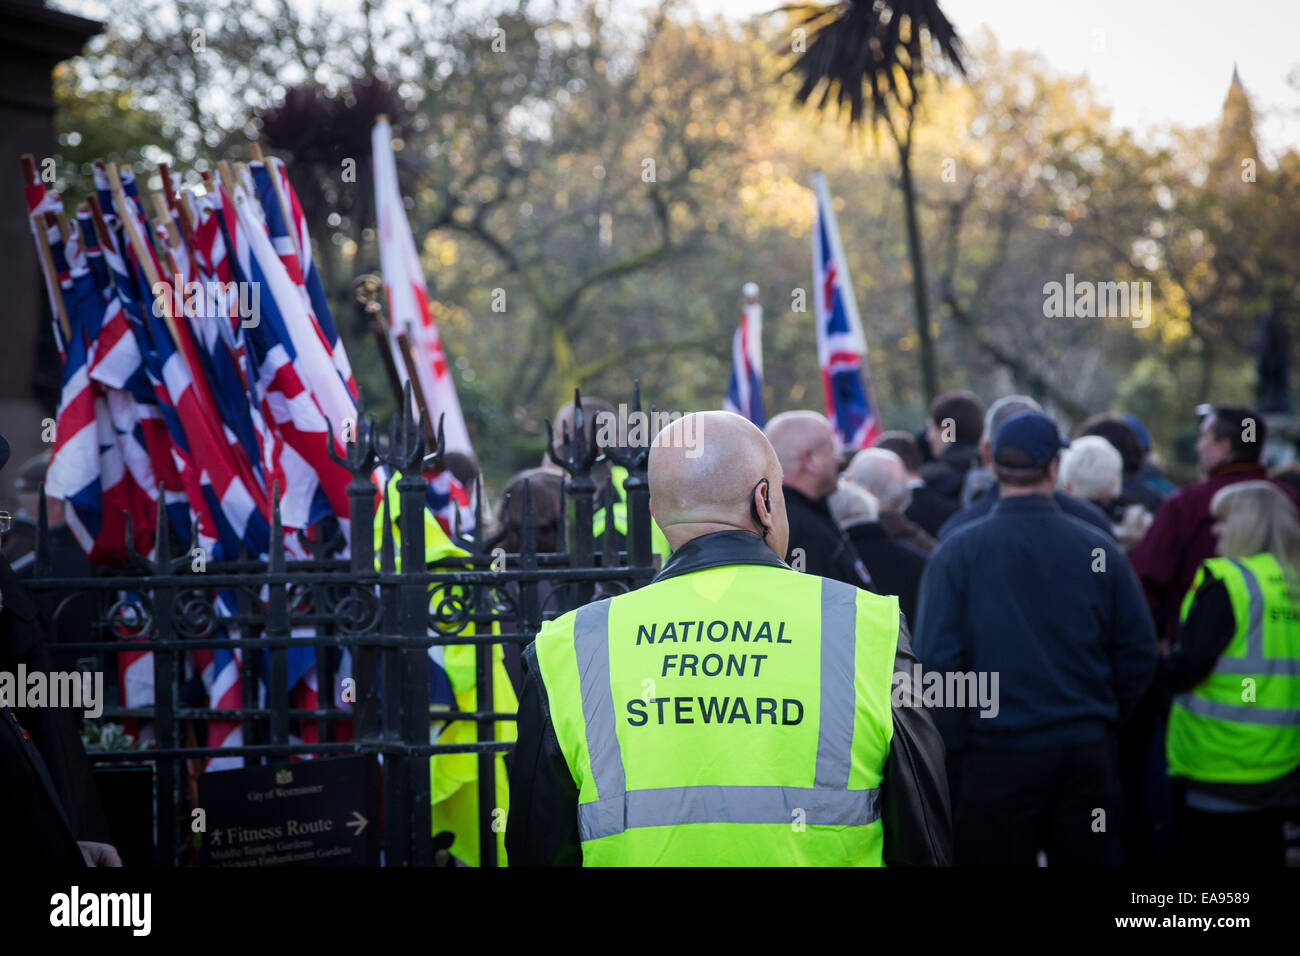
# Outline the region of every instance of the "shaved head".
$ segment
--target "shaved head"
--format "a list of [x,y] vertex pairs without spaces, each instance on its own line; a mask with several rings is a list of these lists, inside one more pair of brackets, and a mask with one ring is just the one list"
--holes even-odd
[[824,498],[836,489],[838,466],[833,429],[825,416],[813,411],[801,410],[781,413],[770,421],[765,432],[784,471],[785,483],[811,498],[817,499]]
[[[648,475],[652,513],[674,550],[692,538],[716,531],[740,529],[762,534],[770,547],[784,558],[788,534],[781,491],[782,471],[777,455],[763,433],[747,419],[729,412],[713,411],[690,414],[671,423],[656,435],[649,452]],[[757,524],[752,513],[757,509],[761,519]]]

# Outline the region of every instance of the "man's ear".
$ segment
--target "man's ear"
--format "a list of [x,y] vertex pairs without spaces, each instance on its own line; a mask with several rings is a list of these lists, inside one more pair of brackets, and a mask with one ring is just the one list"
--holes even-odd
[[775,529],[775,524],[771,512],[770,483],[765,479],[756,484],[751,493],[750,510],[751,518],[758,527],[763,537]]

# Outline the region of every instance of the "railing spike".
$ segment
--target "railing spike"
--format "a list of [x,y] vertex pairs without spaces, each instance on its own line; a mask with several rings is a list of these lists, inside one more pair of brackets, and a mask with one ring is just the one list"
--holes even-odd
[[485,538],[483,507],[483,497],[482,474],[479,470],[474,476],[474,533],[473,538],[476,553],[482,553],[482,545]]
[[380,570],[389,574],[395,570],[395,547],[389,498],[390,490],[396,491],[396,483],[390,480],[383,490],[382,501],[382,514],[380,552]]
[[158,499],[153,560],[158,563],[166,562],[169,549],[167,543],[170,538],[169,520],[166,510],[164,485],[160,482],[158,486]]
[[[531,480],[525,479],[523,483],[522,494],[521,555],[528,557],[535,557],[536,549],[536,534],[535,519],[531,491]],[[525,560],[524,565],[528,566],[529,561]]]

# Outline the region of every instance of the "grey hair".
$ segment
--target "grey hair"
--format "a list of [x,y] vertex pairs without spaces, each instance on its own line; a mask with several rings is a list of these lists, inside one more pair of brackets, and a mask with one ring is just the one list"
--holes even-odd
[[997,430],[1004,422],[1012,416],[1024,411],[1030,411],[1043,412],[1041,405],[1031,397],[1026,395],[1009,395],[998,399],[990,405],[986,412],[984,422],[984,437],[991,445]]
[[1105,502],[1119,495],[1122,487],[1123,460],[1119,451],[1105,439],[1097,435],[1090,435],[1074,439],[1069,447],[1062,450],[1057,484],[1070,486],[1070,492],[1078,497],[1097,502]]
[[[908,479],[908,472],[900,456],[891,450],[878,448],[868,448],[856,453],[843,473],[844,478],[865,490],[877,499],[880,510],[901,512],[909,506],[912,494]],[[897,464],[897,470],[885,467],[886,463]]]
[[859,524],[873,522],[878,519],[878,504],[876,499],[869,491],[841,477],[836,491],[829,496],[828,504],[832,517],[841,527],[846,528]]

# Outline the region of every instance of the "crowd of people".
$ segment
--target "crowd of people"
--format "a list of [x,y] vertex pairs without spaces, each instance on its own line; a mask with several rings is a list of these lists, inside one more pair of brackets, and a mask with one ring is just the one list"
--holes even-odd
[[[773,459],[752,492],[752,520],[768,548],[780,547],[785,567],[898,599],[898,659],[943,677],[971,675],[980,698],[928,700],[918,739],[937,729],[942,748],[918,745],[909,759],[944,765],[919,781],[947,780],[947,794],[921,801],[922,824],[883,832],[941,834],[945,811],[951,819],[951,861],[961,866],[1208,864],[1274,866],[1286,863],[1288,828],[1300,823],[1300,473],[1295,465],[1270,473],[1261,462],[1268,426],[1247,407],[1201,406],[1197,452],[1202,479],[1179,489],[1163,475],[1143,425],[1131,415],[1094,415],[1068,438],[1032,397],[1002,396],[987,408],[970,392],[951,392],[933,401],[924,433],[886,432],[869,448],[842,455],[829,420],[813,411],[782,412],[756,439]],[[505,550],[519,552],[525,533],[524,486],[529,489],[532,542],[540,553],[557,549],[565,514],[563,471],[550,460],[513,476],[496,517]],[[626,471],[602,456],[593,464],[597,534],[627,535]],[[677,526],[677,550],[662,529],[667,500],[652,471],[653,551],[678,576],[713,564],[676,551],[691,538]],[[30,574],[30,519],[43,461],[23,467],[24,508],[4,542],[19,572]],[[529,700],[527,649],[511,643],[504,662],[517,698]],[[713,550],[742,547],[747,519],[730,517],[713,528]],[[585,399],[588,441],[609,403]],[[560,435],[574,435],[575,411],[569,404],[555,416]],[[475,481],[472,460],[449,462],[464,483]],[[693,477],[692,494],[706,497],[717,490]],[[947,860],[928,847],[907,859]],[[579,799],[561,778],[562,804]],[[55,531],[61,524],[55,501],[48,516]],[[770,484],[780,484],[780,504],[773,508]],[[771,561],[748,553],[744,561],[761,566]]]
[[[1202,479],[1179,490],[1162,472],[1143,424],[1132,415],[1099,414],[1082,421],[1068,441],[1033,397],[1003,396],[986,407],[970,392],[950,392],[932,402],[924,434],[888,431],[869,448],[841,456],[829,421],[814,411],[791,411],[772,418],[764,431],[780,463],[789,530],[788,566],[897,598],[918,659],[927,672],[996,675],[998,699],[994,714],[947,701],[932,710],[946,745],[955,864],[967,865],[1145,865],[1178,862],[1281,865],[1286,857],[1287,820],[1300,823],[1300,473],[1294,464],[1270,475],[1260,460],[1268,432],[1264,420],[1245,407],[1201,406],[1197,450]],[[548,465],[515,476],[503,516],[508,535],[518,536],[518,490],[531,482],[544,542],[552,540],[561,515],[559,471]],[[622,498],[606,464],[597,466],[598,503],[606,507]]]
[[1114,865],[1188,861],[1283,863],[1286,819],[1300,821],[1300,476],[1294,466],[1271,476],[1260,462],[1267,426],[1249,408],[1202,407],[1197,453],[1204,480],[1176,490],[1154,461],[1146,431],[1133,416],[1095,415],[1082,423],[1068,442],[1032,397],[1003,396],[986,409],[974,394],[953,391],[934,400],[924,436],[891,431],[843,463],[836,457],[830,423],[816,412],[784,412],[765,429],[783,466],[793,567],[898,597],[923,667],[941,673],[996,673],[1001,699],[995,716],[950,706],[935,711],[946,746],[957,865],[1033,865],[1043,853],[1052,864]]

